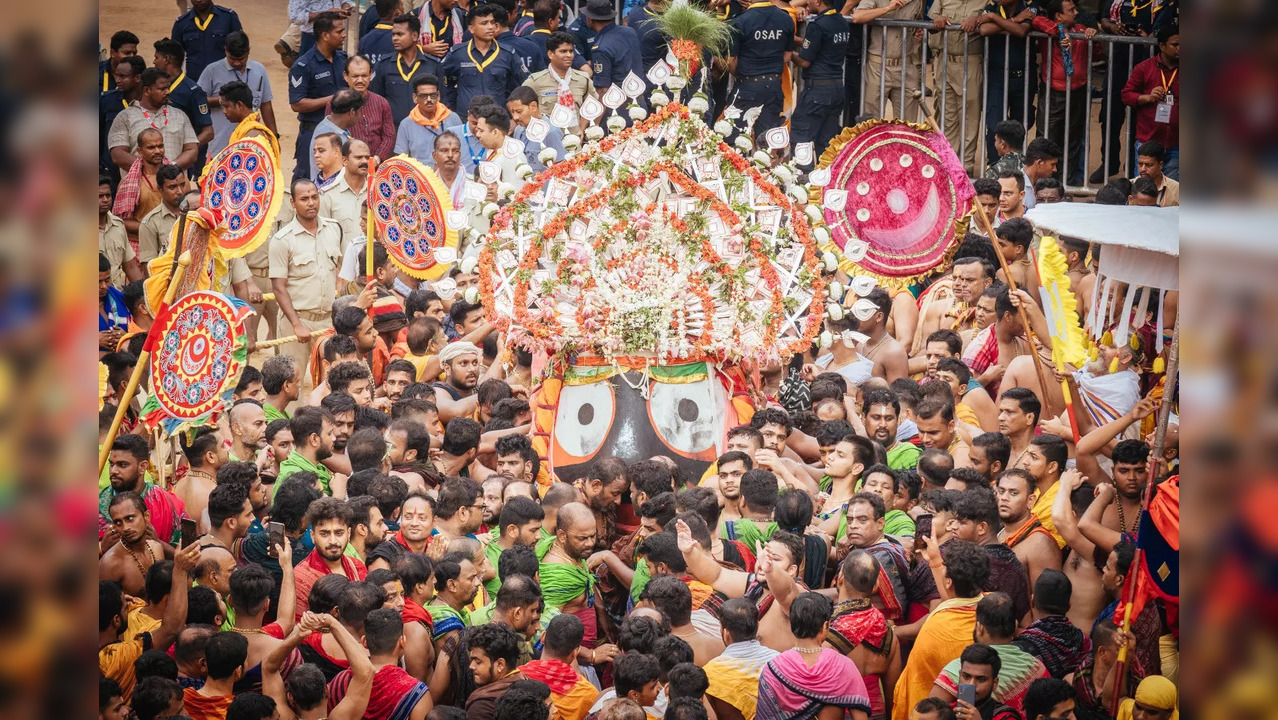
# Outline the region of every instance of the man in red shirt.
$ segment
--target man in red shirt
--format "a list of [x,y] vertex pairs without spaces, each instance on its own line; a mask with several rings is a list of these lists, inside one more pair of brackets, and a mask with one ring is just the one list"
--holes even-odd
[[311,588],[319,578],[331,573],[343,574],[352,581],[363,581],[367,575],[367,568],[360,560],[343,554],[348,543],[353,514],[347,503],[332,497],[323,497],[311,503],[307,515],[311,522],[311,534],[315,549],[295,568],[296,607],[295,612],[297,619],[309,609],[308,598]]
[[[1043,87],[1040,91],[1039,131],[1066,151],[1062,171],[1065,178],[1081,178],[1084,125],[1090,108],[1088,40],[1096,34],[1096,30],[1077,22],[1077,8],[1074,0],[1045,0],[1042,4],[1043,12],[1032,21],[1033,29],[1050,36],[1042,41],[1043,48],[1041,62]],[[1067,33],[1082,33],[1087,39],[1070,39]]]
[[1158,54],[1136,65],[1122,91],[1122,103],[1133,108],[1135,119],[1137,146],[1154,140],[1166,148],[1162,173],[1174,180],[1179,180],[1179,32],[1178,26],[1167,26],[1157,32]]
[[[380,159],[385,159],[394,154],[395,126],[389,102],[382,96],[369,91],[373,73],[372,63],[362,55],[354,55],[348,61],[343,74],[347,85],[361,95],[365,102],[357,112],[356,124],[350,130],[351,136],[368,143],[372,155]],[[331,112],[331,101],[326,109],[326,113]]]

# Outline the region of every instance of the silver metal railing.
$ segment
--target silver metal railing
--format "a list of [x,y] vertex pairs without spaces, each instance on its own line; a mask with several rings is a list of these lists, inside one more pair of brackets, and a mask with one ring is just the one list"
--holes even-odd
[[[1135,64],[1157,52],[1153,38],[1097,34],[1087,43],[1085,57],[1073,57],[1076,78],[1081,74],[1087,81],[1077,88],[1063,92],[1042,81],[1043,44],[1049,37],[1032,31],[1023,42],[1006,34],[982,37],[978,53],[951,54],[952,43],[968,44],[957,23],[940,32],[939,53],[926,42],[934,27],[930,21],[879,20],[860,26],[862,45],[859,114],[876,110],[899,118],[913,111],[912,121],[925,122],[923,110],[912,110],[917,103],[931,103],[938,126],[946,133],[959,156],[976,176],[981,176],[992,159],[993,128],[1007,118],[1020,119],[1027,129],[1027,139],[1049,137],[1063,148],[1060,175],[1069,191],[1086,191],[1092,168],[1102,167],[1101,182],[1119,172],[1132,176],[1135,147],[1132,109],[1121,103],[1121,91]],[[951,103],[952,83],[944,82],[951,62],[963,63],[960,97]],[[979,103],[969,108],[970,73],[979,72]],[[872,33],[877,35],[876,47],[893,50],[894,58],[869,55]],[[970,147],[969,128],[977,123],[976,147]],[[956,108],[962,112],[956,128],[950,113]],[[1094,67],[1096,60],[1106,59],[1103,74]],[[992,53],[1004,59],[991,67]],[[1071,34],[1072,39],[1085,39],[1082,34]],[[883,70],[871,71],[872,64]]]

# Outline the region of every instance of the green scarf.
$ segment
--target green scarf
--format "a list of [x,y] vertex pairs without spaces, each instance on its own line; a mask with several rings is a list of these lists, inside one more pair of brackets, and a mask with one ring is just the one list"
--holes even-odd
[[776,522],[769,522],[761,529],[757,522],[749,519],[742,518],[728,522],[721,523],[720,536],[726,540],[733,539],[743,542],[753,553],[757,542],[767,542],[778,528]]
[[551,563],[542,562],[539,571],[542,592],[546,608],[558,609],[585,593],[589,594],[593,592],[594,578],[588,571],[584,562],[577,564]]

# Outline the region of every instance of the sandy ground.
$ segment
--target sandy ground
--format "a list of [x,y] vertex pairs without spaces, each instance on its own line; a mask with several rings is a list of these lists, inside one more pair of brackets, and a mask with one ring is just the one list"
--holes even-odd
[[[274,95],[273,108],[280,133],[285,175],[291,174],[293,149],[297,130],[296,114],[289,109],[287,94],[287,71],[272,47],[287,27],[287,0],[264,0],[257,2],[242,0],[216,0],[217,4],[236,10],[250,40],[251,58],[265,65]],[[99,6],[99,42],[108,48],[111,34],[124,28],[134,32],[140,39],[139,53],[150,66],[154,57],[153,42],[169,35],[174,21],[179,15],[178,5],[167,0],[105,0]]]

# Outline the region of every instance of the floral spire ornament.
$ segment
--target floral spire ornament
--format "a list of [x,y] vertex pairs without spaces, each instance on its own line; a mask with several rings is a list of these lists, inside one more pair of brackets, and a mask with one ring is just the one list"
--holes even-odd
[[669,39],[669,46],[672,54],[677,61],[676,74],[686,82],[696,74],[704,49],[715,57],[725,57],[730,49],[731,39],[731,29],[725,21],[712,14],[693,6],[683,0],[675,2],[659,16],[658,21],[661,31]]

